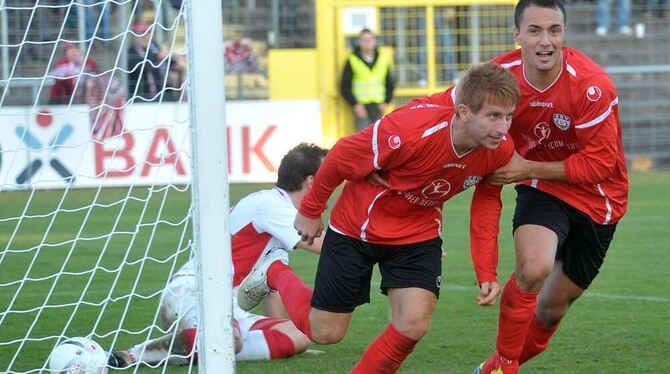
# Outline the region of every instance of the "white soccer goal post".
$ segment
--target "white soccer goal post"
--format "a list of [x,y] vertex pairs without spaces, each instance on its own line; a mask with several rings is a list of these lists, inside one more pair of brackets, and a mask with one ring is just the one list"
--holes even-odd
[[[196,258],[199,280],[198,367],[192,362],[181,372],[235,372],[232,320],[232,269],[227,217],[228,210],[227,149],[224,106],[223,34],[221,0],[106,0],[40,1],[0,0],[0,373],[47,373],[50,352],[60,342],[71,337],[90,337],[107,350],[118,350],[168,334],[176,335],[182,315],[167,324],[158,309],[166,285],[187,259]],[[168,359],[152,366],[168,372]],[[124,370],[135,373],[147,365],[132,365]],[[195,351],[180,357],[190,359]]]

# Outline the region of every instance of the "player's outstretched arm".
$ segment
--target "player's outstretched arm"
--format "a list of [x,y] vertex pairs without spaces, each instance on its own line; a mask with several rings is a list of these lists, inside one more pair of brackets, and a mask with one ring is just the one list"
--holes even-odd
[[539,162],[527,160],[522,157],[518,153],[514,152],[512,159],[504,166],[496,170],[487,180],[493,184],[500,186],[506,184],[513,183],[529,179],[545,179],[567,181],[566,173],[565,173],[562,161],[554,162]]

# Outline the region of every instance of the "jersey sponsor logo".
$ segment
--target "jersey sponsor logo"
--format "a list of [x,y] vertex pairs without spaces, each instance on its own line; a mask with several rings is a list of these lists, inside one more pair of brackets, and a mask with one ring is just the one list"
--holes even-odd
[[437,200],[428,198],[424,198],[420,196],[416,195],[409,191],[405,192],[399,192],[410,204],[417,205],[425,207],[441,207],[443,203],[441,200]]
[[400,136],[396,135],[390,135],[388,139],[388,144],[391,149],[395,149],[394,150],[399,148],[401,144],[401,140]]
[[533,101],[531,102],[530,103],[530,107],[534,107],[553,108],[554,106],[555,105],[551,102]]
[[448,163],[443,166],[443,168],[452,168],[465,169],[466,167],[466,165],[458,163]]
[[566,148],[571,151],[573,151],[577,150],[577,148],[578,144],[575,142],[567,143],[562,140],[558,139],[545,143],[544,145],[548,148],[552,150],[565,147]]
[[451,187],[449,182],[443,179],[438,179],[433,181],[427,186],[422,190],[422,194],[425,198],[433,200],[435,199],[439,199],[443,198],[447,196],[449,192]]
[[539,145],[540,144],[544,141],[548,139],[551,133],[551,129],[549,125],[545,122],[541,122],[537,124],[536,124],[534,128],[534,133],[538,140]]
[[571,122],[571,120],[569,116],[562,114],[558,113],[554,113],[553,115],[553,119],[554,125],[560,129],[560,130],[565,131],[569,129]]
[[482,177],[480,176],[468,176],[465,180],[463,185],[463,189],[466,189],[475,185],[479,183],[482,179]]
[[602,96],[602,92],[600,88],[596,86],[589,86],[586,92],[587,98],[587,99],[593,102],[595,102],[599,100]]

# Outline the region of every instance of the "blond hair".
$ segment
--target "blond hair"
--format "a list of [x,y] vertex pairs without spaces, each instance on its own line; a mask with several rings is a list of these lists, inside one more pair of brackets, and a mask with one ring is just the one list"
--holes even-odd
[[473,113],[478,113],[484,104],[488,103],[502,105],[515,105],[518,101],[520,97],[520,88],[514,76],[504,68],[492,62],[488,62],[479,65],[473,66],[460,81],[456,89],[456,105],[465,104]]

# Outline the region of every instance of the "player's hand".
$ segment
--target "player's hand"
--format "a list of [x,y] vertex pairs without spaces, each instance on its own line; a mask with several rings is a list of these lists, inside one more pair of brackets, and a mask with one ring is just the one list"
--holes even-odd
[[363,119],[363,118],[367,118],[368,116],[367,110],[366,110],[364,105],[359,103],[354,106],[354,112],[357,117]]
[[502,185],[516,182],[528,179],[530,178],[530,162],[522,157],[515,151],[512,157],[508,164],[494,171],[494,173],[487,178],[489,182],[495,185]]
[[500,287],[499,282],[493,281],[491,282],[483,282],[480,286],[480,293],[477,298],[477,304],[481,306],[491,306],[495,304],[497,297],[500,292]]
[[320,237],[323,231],[323,225],[321,217],[319,217],[314,219],[308,218],[304,216],[298,212],[295,219],[294,223],[294,227],[297,231],[298,235],[301,235],[301,240],[305,242],[309,245],[312,245],[314,242],[314,238]]
[[385,187],[390,188],[390,185],[387,180],[381,177],[378,173],[375,172],[370,174],[366,177],[366,180],[370,183],[374,185],[380,185]]

